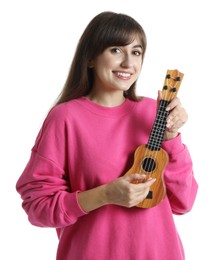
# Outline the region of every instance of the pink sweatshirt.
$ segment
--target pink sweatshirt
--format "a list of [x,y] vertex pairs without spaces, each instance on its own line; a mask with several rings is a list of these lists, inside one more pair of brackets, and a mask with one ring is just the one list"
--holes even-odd
[[123,175],[133,165],[133,155],[136,148],[141,144],[146,144],[155,118],[156,108],[156,101],[147,97],[138,103],[127,99],[122,105],[111,108],[100,106],[83,97],[56,106],[48,114],[39,133],[32,151],[30,159],[18,181],[16,187],[22,198],[24,208],[32,224],[41,227],[53,227],[57,229],[59,240],[59,246],[57,252],[57,260],[172,260],[180,260],[185,259],[182,245],[174,223],[173,214],[183,214],[191,210],[195,199],[198,187],[192,172],[192,163],[188,149],[181,141],[181,135],[169,141],[163,141],[163,147],[169,155],[169,162],[165,170],[165,181],[167,189],[167,195],[159,205],[148,209],[144,209],[135,207],[129,208],[113,205],[104,206],[89,213],[84,212],[80,207],[77,201],[77,192],[87,190],[109,182]]

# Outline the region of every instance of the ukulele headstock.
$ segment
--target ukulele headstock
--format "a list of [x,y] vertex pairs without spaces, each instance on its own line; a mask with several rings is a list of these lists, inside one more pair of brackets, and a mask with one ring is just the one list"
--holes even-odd
[[170,101],[174,98],[175,98],[177,94],[183,78],[184,74],[180,72],[177,70],[167,70],[166,76],[165,78],[164,85],[162,91],[162,99],[165,100]]

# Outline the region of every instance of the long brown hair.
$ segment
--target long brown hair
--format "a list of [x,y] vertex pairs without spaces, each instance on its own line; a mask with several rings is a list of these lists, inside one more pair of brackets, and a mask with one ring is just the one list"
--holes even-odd
[[[63,89],[57,101],[57,104],[65,102],[89,94],[93,85],[93,69],[89,68],[89,62],[99,55],[107,48],[111,46],[124,46],[130,44],[137,35],[143,48],[142,54],[144,58],[145,48],[146,50],[146,36],[144,31],[140,24],[128,15],[111,12],[102,12],[93,18],[84,31],[78,43],[68,76]],[[136,81],[124,95],[129,98],[136,101],[138,100],[135,91]]]

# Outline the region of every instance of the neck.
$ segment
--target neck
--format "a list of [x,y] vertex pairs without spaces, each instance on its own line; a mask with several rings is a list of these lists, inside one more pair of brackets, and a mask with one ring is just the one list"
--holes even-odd
[[125,98],[122,91],[118,92],[120,93],[105,93],[107,94],[101,93],[102,94],[96,93],[92,93],[94,92],[89,93],[86,97],[93,102],[102,106],[111,107],[113,107],[121,105],[125,100]]

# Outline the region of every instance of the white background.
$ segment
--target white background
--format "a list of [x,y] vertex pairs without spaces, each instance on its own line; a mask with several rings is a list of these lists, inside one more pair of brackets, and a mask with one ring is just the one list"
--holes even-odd
[[16,259],[25,260],[54,260],[57,244],[57,237],[54,229],[33,227],[28,221],[27,217],[21,206],[21,199],[15,189],[15,185],[26,164],[30,154],[30,150],[43,120],[62,88],[67,75],[78,39],[89,21],[99,12],[108,10],[125,13],[132,16],[142,25],[146,32],[148,40],[148,46],[141,76],[138,81],[138,94],[157,98],[157,89],[161,89],[167,69],[177,69],[185,74],[178,94],[189,115],[189,122],[181,129],[183,136],[183,140],[188,146],[193,158],[195,175],[199,185],[199,192],[193,210],[184,216],[176,216],[175,220],[181,237],[184,244],[187,260],[215,260],[214,239],[215,230],[214,219],[214,170],[213,166],[214,158],[214,100],[212,92],[214,88],[214,67],[215,52],[214,27],[215,21],[213,0],[179,0],[151,0],[133,1],[117,0],[99,1],[34,0],[0,0],[0,123],[0,150],[1,154],[0,165],[0,204],[1,242],[0,259],[9,260]]

